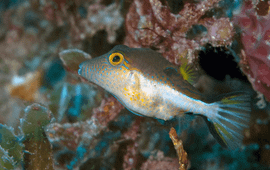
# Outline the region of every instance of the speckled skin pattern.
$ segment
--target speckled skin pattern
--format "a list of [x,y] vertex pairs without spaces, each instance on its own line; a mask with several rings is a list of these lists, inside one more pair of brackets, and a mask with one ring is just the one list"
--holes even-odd
[[[208,111],[213,109],[210,104],[205,103],[203,97],[193,86],[183,79],[177,70],[178,68],[163,58],[163,56],[153,50],[144,48],[130,48],[123,45],[119,45],[114,47],[111,51],[101,56],[84,62],[80,64],[80,68],[78,71],[79,75],[94,83],[95,83],[114,95],[126,108],[136,114],[167,120],[188,111],[195,113],[200,113],[202,114]],[[109,56],[114,53],[120,53],[125,57],[120,64],[114,65],[110,63]]]

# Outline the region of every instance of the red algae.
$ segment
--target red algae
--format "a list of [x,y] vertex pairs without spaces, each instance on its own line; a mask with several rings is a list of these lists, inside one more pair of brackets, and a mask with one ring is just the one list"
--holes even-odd
[[251,1],[245,1],[245,2],[240,13],[234,17],[234,22],[239,25],[242,31],[241,38],[242,43],[244,48],[242,48],[240,65],[243,71],[247,76],[254,89],[264,94],[268,102],[270,99],[270,47],[269,49],[270,41],[270,27],[268,23],[270,22],[270,15],[261,16],[256,14],[256,11]]

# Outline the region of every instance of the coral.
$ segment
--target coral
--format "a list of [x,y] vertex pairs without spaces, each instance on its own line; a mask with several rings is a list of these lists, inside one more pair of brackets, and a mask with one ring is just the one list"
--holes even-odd
[[135,141],[139,134],[140,126],[141,122],[142,124],[143,118],[139,117],[137,117],[135,121],[133,123],[130,129],[124,133],[123,134],[124,138],[128,139],[128,140],[132,139],[131,140]]
[[0,160],[1,164],[4,168],[12,169],[19,165],[24,161],[23,165],[25,169],[53,169],[54,164],[52,156],[52,147],[45,134],[45,126],[51,123],[52,116],[50,111],[45,107],[38,104],[33,104],[25,108],[24,117],[20,121],[20,133],[16,136],[13,128],[4,125],[0,125],[0,143],[1,155],[2,155]]
[[171,128],[170,132],[169,133],[171,139],[174,145],[175,149],[177,152],[179,159],[179,163],[180,165],[179,170],[186,170],[188,165],[187,153],[186,152],[183,147],[183,142],[181,140],[177,139],[177,134],[174,128]]
[[88,120],[84,122],[79,122],[71,124],[69,123],[64,124],[54,123],[49,125],[46,132],[48,136],[50,141],[54,143],[60,143],[65,146],[69,149],[75,151],[80,144],[83,143],[86,145],[86,143],[91,143],[92,138],[93,138],[98,134],[99,134],[102,129],[102,126],[94,119],[90,120]]
[[[234,17],[234,22],[240,27],[242,31],[241,36],[241,42],[243,46],[240,57],[241,57],[240,65],[242,69],[247,76],[254,89],[264,94],[264,95],[269,102],[270,99],[270,57],[269,59],[270,51],[270,47],[269,49],[270,41],[269,37],[270,33],[270,28],[268,23],[270,22],[270,14],[263,16],[259,15],[257,10],[261,11],[260,8],[254,6],[251,1],[246,1],[242,7],[242,9],[240,13]],[[260,2],[256,5],[259,5],[264,2]]]
[[138,160],[139,156],[138,143],[136,140],[138,136],[140,133],[140,128],[141,118],[137,118],[133,123],[133,124],[129,130],[124,133],[123,134],[124,138],[125,138],[128,140],[134,141],[129,143],[126,149],[126,154],[124,155],[123,162],[123,169],[125,170],[129,170],[136,169],[137,166],[138,168]]
[[84,122],[79,122],[71,124],[67,123],[62,125],[57,123],[51,124],[47,127],[47,131],[46,132],[50,141],[51,142],[55,144],[57,143],[67,147],[70,150],[75,151],[76,154],[67,166],[70,170],[71,169],[76,166],[79,166],[89,148],[94,148],[99,140],[96,138],[99,133],[104,129],[97,121],[96,119],[91,119]]
[[98,108],[94,108],[93,111],[93,115],[92,117],[97,119],[101,125],[106,126],[108,123],[116,118],[121,110],[124,109],[123,105],[119,103],[119,101],[113,97],[111,97],[109,98],[103,99],[100,106]]
[[26,138],[36,138],[36,140],[42,140],[43,135],[45,126],[48,125],[53,117],[52,113],[45,107],[38,104],[33,104],[25,108],[24,113],[25,111],[24,118],[20,120],[20,125],[24,134]]
[[45,139],[37,141],[34,142],[30,140],[24,142],[25,146],[25,150],[26,150],[30,153],[26,153],[24,159],[25,165],[24,163],[24,168],[27,169],[37,169],[54,170],[53,149],[52,151],[52,148],[51,143],[45,137]]
[[136,144],[133,143],[127,146],[127,151],[126,149],[127,154],[124,155],[123,169],[125,170],[129,170],[136,169],[136,166],[138,162],[137,157],[138,159],[138,146]]
[[0,162],[0,168],[1,170],[4,169],[9,169],[7,170],[11,169],[14,169],[15,163],[12,157],[8,155],[8,152],[0,146],[0,159],[1,157]]
[[208,19],[203,19],[198,22],[203,25],[208,31],[207,37],[208,39],[208,43],[210,43],[216,46],[226,45],[230,45],[232,41],[232,39],[234,35],[233,25],[229,18],[220,18],[218,19],[214,18],[210,18],[212,19],[206,18]]
[[[131,47],[151,47],[158,50],[167,59],[171,62],[178,65],[181,63],[181,58],[188,58],[190,64],[195,57],[195,51],[208,42],[217,45],[226,45],[231,44],[232,38],[234,34],[232,23],[226,18],[222,18],[218,19],[214,18],[202,18],[207,11],[215,7],[220,0],[204,1],[193,4],[186,3],[181,11],[177,14],[170,13],[168,6],[164,5],[158,0],[149,0],[145,1],[139,0],[135,0],[131,6],[127,15],[126,20],[127,36],[125,40],[125,44]],[[204,27],[196,27],[205,30],[209,33],[190,39],[186,38],[186,34],[190,34],[190,30],[195,24],[200,24]]]
[[0,160],[1,164],[1,166],[3,161],[3,166],[12,167],[21,162],[23,158],[23,154],[22,152],[23,148],[23,144],[19,142],[19,137],[15,135],[14,130],[12,127],[9,127],[5,125],[0,124],[0,141],[1,155],[2,155]]
[[38,104],[33,104],[25,108],[25,112],[24,119],[21,120],[21,128],[24,134],[24,141],[23,139],[24,149],[28,152],[24,154],[24,168],[27,169],[41,169],[52,170],[54,169],[54,165],[52,147],[51,143],[50,143],[45,134],[45,127],[50,123],[52,118],[53,118],[52,114],[47,108],[42,106]]
[[87,20],[83,21],[81,24],[85,32],[80,36],[88,37],[92,37],[97,31],[105,29],[108,34],[108,35],[107,39],[109,43],[111,43],[115,42],[116,38],[116,32],[120,27],[123,24],[124,20],[120,12],[120,4],[119,4],[115,2],[106,7],[106,6],[99,4],[95,4],[88,7],[88,9]]
[[179,167],[178,160],[176,159],[164,157],[164,154],[160,151],[159,150],[156,154],[156,156],[150,156],[148,160],[142,164],[141,170],[174,170],[179,169],[175,167]]

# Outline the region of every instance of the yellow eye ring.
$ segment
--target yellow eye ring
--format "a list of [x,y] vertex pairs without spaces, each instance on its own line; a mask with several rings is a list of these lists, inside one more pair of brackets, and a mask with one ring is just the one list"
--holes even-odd
[[114,53],[113,53],[109,56],[109,60],[110,64],[114,65],[115,66],[121,64],[124,59],[124,57],[121,53],[117,52]]

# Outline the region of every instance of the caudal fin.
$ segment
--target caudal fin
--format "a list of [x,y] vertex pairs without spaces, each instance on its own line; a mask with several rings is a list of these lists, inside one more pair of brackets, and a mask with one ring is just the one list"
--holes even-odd
[[244,129],[248,128],[251,116],[251,98],[249,94],[242,93],[236,92],[238,93],[233,93],[229,96],[227,95],[218,102],[213,103],[210,105],[216,106],[215,111],[216,113],[210,116],[207,116],[208,119],[206,121],[209,128],[212,134],[217,140],[221,145],[231,149],[234,149],[240,147],[242,143],[244,137],[243,132],[244,134]]

